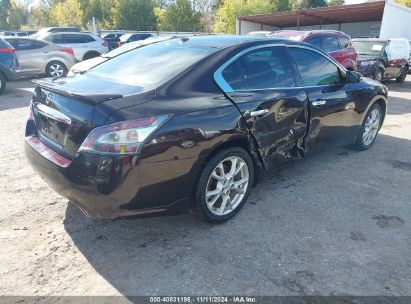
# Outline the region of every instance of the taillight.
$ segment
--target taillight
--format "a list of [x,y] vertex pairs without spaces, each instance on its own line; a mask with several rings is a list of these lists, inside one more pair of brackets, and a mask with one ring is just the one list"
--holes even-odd
[[64,52],[71,55],[74,55],[74,51],[70,48],[64,48],[59,50],[62,52]]
[[13,54],[15,54],[15,49],[13,48],[0,48],[0,53]]
[[104,38],[103,41],[102,45],[106,47],[108,47],[108,43]]
[[149,136],[168,120],[168,116],[166,115],[159,116],[136,120],[121,122],[95,128],[87,137],[80,148],[80,151],[87,151],[105,154],[123,155],[134,154],[138,153],[141,146]]
[[121,41],[119,41],[117,42],[118,46],[120,46],[124,43]]

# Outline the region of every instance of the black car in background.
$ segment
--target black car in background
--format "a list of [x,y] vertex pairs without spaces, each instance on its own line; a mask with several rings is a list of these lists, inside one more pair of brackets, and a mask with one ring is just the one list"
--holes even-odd
[[125,34],[120,37],[118,43],[117,41],[118,46],[120,46],[126,43],[132,42],[135,41],[144,40],[148,38],[153,37],[153,35],[148,33],[127,33],[129,34]]
[[381,82],[392,79],[396,79],[397,82],[404,82],[409,69],[410,45],[406,39],[399,38],[386,40],[387,39],[365,38],[353,39],[353,43],[359,55],[358,60],[358,72],[367,77],[369,77]]
[[260,172],[278,167],[335,144],[353,144],[362,151],[371,147],[383,122],[387,107],[387,88],[380,83],[360,76],[357,72],[348,71],[325,54],[308,44],[273,38],[249,36],[208,36],[173,39],[130,50],[76,76],[54,80],[38,80],[35,88],[26,127],[26,154],[31,164],[55,191],[77,204],[88,215],[104,218],[115,218],[133,215],[189,212],[190,209],[208,221],[221,222],[233,217],[244,204]]
[[106,34],[102,34],[101,37],[102,38],[106,41],[107,41],[108,45],[110,50],[117,48],[119,46],[118,43],[120,41],[120,37],[125,34],[121,33],[104,33]]

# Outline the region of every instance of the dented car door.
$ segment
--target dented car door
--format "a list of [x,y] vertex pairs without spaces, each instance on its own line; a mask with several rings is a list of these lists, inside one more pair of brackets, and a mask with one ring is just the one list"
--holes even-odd
[[242,52],[217,71],[216,76],[217,81],[228,97],[236,104],[247,123],[248,127],[256,142],[265,167],[269,169],[299,158],[302,149],[303,139],[307,131],[308,117],[308,98],[304,89],[296,87],[293,70],[283,46],[260,46]]

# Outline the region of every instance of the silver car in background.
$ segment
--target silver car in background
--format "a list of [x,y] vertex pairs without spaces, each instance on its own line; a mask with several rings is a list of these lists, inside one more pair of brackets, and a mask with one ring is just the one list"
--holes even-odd
[[96,34],[84,32],[60,32],[56,33],[48,32],[47,33],[37,36],[37,38],[51,42],[62,46],[72,48],[74,52],[74,55],[77,61],[87,60],[101,55],[107,53],[109,50],[107,41],[104,40]]
[[22,77],[27,77],[47,74],[48,77],[61,77],[66,75],[68,71],[75,63],[74,53],[72,49],[37,39],[18,37],[4,37],[3,39],[5,40],[14,47],[20,64]]

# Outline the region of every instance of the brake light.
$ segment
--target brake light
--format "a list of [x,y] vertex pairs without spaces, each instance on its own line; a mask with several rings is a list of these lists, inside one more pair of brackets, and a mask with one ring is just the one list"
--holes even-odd
[[15,49],[13,48],[0,48],[0,53],[13,54],[15,54]]
[[104,47],[108,47],[108,44],[107,40],[103,39],[103,43],[102,44]]
[[65,52],[66,53],[74,56],[74,51],[70,48],[64,48],[59,50],[62,52]]
[[80,151],[87,151],[105,154],[123,155],[134,154],[138,153],[141,146],[149,136],[168,120],[168,115],[162,115],[160,116],[111,124],[95,128],[87,137],[80,148]]
[[121,41],[119,41],[117,42],[118,46],[120,46],[124,43]]

